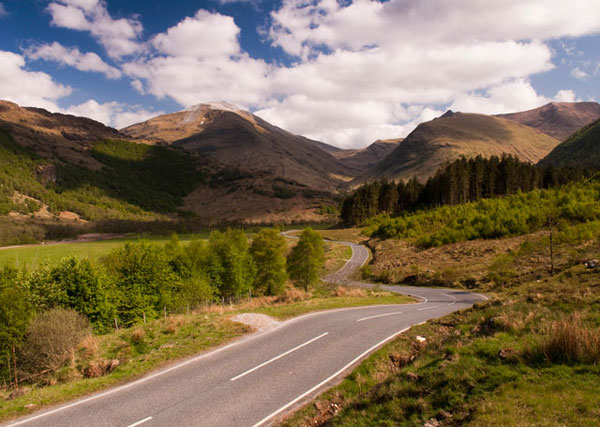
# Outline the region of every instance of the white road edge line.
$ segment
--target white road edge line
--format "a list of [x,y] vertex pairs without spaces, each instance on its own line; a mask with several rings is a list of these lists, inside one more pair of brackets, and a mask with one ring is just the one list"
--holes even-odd
[[453,299],[453,300],[454,301],[447,305],[450,306],[454,305],[457,301],[455,297],[449,294],[442,293],[444,294],[441,295],[447,296]]
[[305,397],[341,374],[347,369],[353,365],[362,358],[374,350],[403,333],[410,329],[410,326],[400,331],[395,333],[392,335],[376,344],[358,356],[335,373],[307,391],[258,422],[251,427],[258,427],[265,423]]
[[134,427],[142,424],[154,418],[151,416],[148,417],[143,419],[127,426],[128,427]]
[[303,347],[308,345],[317,340],[329,334],[326,332],[310,340],[287,351],[262,363],[257,366],[238,375],[230,379],[230,381],[234,381],[247,375],[275,361]]
[[439,308],[439,306],[435,306],[433,307],[427,307],[419,309],[418,310],[418,311],[422,311],[427,310]]
[[360,322],[362,321],[371,319],[376,318],[388,316],[399,314],[402,314],[401,310],[397,312],[394,312],[377,315],[367,317],[359,319],[355,322]]

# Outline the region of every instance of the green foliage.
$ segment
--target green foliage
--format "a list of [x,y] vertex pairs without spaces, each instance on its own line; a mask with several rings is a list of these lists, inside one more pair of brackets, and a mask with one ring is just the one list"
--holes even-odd
[[285,290],[285,283],[287,278],[286,269],[286,259],[284,255],[287,248],[286,239],[280,235],[279,230],[273,229],[263,229],[254,237],[250,251],[257,269],[254,284],[255,289],[260,293],[267,295],[281,295]]
[[105,263],[109,272],[113,275],[118,293],[118,309],[121,320],[124,325],[130,325],[138,322],[144,318],[156,318],[164,307],[171,307],[174,295],[180,283],[170,264],[168,255],[159,245],[144,241],[136,243],[128,243],[122,248],[115,251],[105,258]]
[[13,381],[8,374],[11,368],[10,364],[12,359],[13,349],[20,346],[32,315],[32,311],[25,294],[17,285],[18,275],[18,271],[13,268],[5,267],[0,272],[0,377],[7,382]]
[[588,182],[570,185],[557,189],[537,190],[524,194],[520,193],[503,198],[487,199],[455,206],[446,206],[391,218],[385,214],[369,220],[365,232],[370,235],[386,238],[415,238],[418,244],[423,247],[438,246],[451,243],[482,238],[486,239],[520,235],[536,231],[545,227],[550,217],[554,217],[562,227],[570,223],[585,223],[595,220],[600,214],[600,182]]
[[212,284],[218,289],[221,296],[227,298],[247,294],[253,284],[256,271],[256,267],[252,258],[249,252],[248,240],[243,230],[229,229],[225,232],[214,231],[209,237],[208,254],[208,258],[206,262],[206,270]]
[[114,298],[115,290],[108,278],[87,259],[81,260],[74,257],[69,257],[62,260],[61,264],[51,271],[51,277],[54,283],[66,293],[66,298],[63,306],[74,310],[86,316],[90,321],[96,331],[103,332],[110,330],[113,324],[113,320],[116,315],[116,310]]
[[287,270],[290,277],[296,284],[308,290],[310,286],[317,283],[325,261],[324,254],[324,245],[322,236],[310,228],[305,228],[301,235],[298,243],[293,249],[287,260]]
[[397,184],[383,181],[365,184],[344,200],[341,215],[342,220],[351,225],[361,224],[367,219],[382,213],[397,215],[420,208],[444,205],[454,205],[499,196],[508,195],[561,185],[590,176],[590,171],[574,167],[538,167],[526,162],[519,161],[516,157],[505,155],[500,158],[493,156],[487,160],[479,156],[471,159],[461,158],[440,168],[423,186],[415,177],[406,183],[401,181]]

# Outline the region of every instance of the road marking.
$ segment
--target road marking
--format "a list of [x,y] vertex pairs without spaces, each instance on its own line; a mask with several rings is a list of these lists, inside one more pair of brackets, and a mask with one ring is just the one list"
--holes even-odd
[[442,293],[444,294],[441,295],[447,296],[453,299],[453,300],[454,301],[447,305],[450,306],[454,305],[457,301],[455,297],[449,294]]
[[422,311],[427,310],[439,308],[439,306],[435,306],[433,307],[427,307],[419,309],[418,310],[418,311]]
[[371,352],[394,338],[410,329],[410,326],[396,333],[381,341],[362,353],[335,373],[307,391],[258,422],[251,427],[256,427],[260,426],[279,414],[305,397],[310,394],[341,374],[358,361]]
[[126,427],[134,427],[142,424],[153,419],[153,418],[154,417],[150,416],[146,418],[132,424]]
[[287,351],[269,360],[262,363],[261,364],[230,379],[230,381],[234,381],[247,375],[285,356],[303,347],[308,345],[317,340],[329,334],[326,332],[310,340]]
[[398,314],[402,314],[402,312],[400,311],[398,312],[386,313],[384,314],[376,315],[363,318],[357,320],[357,322],[361,322],[362,321],[381,317],[394,315]]

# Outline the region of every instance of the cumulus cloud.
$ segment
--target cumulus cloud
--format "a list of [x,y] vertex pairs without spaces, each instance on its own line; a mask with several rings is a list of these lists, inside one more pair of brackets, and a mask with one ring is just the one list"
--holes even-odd
[[[54,25],[89,32],[104,46],[111,57],[118,59],[136,53],[135,57],[125,59],[120,70],[132,79],[132,87],[139,93],[172,98],[184,107],[207,101],[224,100],[255,110],[257,114],[281,127],[334,144],[351,147],[363,146],[376,139],[404,136],[418,123],[440,114],[449,106],[456,110],[498,113],[534,108],[552,100],[536,92],[529,79],[554,67],[550,41],[600,33],[600,3],[595,0],[509,0],[498,2],[439,0],[418,1],[392,0],[385,2],[358,0],[343,2],[336,0],[285,0],[272,12],[261,32],[273,47],[280,48],[292,58],[292,65],[269,64],[248,54],[239,46],[240,29],[231,17],[203,9],[141,43],[142,24],[136,19],[112,19],[102,0],[53,0],[48,8]],[[572,90],[558,91],[554,99],[575,100]]]
[[81,71],[90,71],[102,73],[109,79],[117,79],[121,78],[122,74],[120,70],[104,62],[97,54],[92,52],[84,53],[80,52],[78,48],[68,48],[63,46],[57,42],[50,44],[45,44],[31,47],[25,50],[25,55],[29,58],[36,60],[41,59],[47,61],[52,61],[64,65],[71,66]]
[[57,100],[68,95],[72,92],[71,88],[55,82],[50,75],[42,72],[35,72],[27,70],[25,60],[22,56],[11,52],[4,51],[0,51],[0,63],[3,65],[0,68],[0,99],[8,100],[26,106],[33,106],[50,109],[56,111],[58,108],[56,104]]
[[186,18],[163,33],[156,35],[150,40],[154,50],[150,56],[123,64],[123,71],[141,83],[135,83],[136,89],[161,97],[169,96],[185,107],[205,101],[226,100],[246,107],[262,103],[269,92],[267,77],[269,68],[264,61],[251,58],[248,54],[241,50],[238,39],[240,30],[231,17],[200,10],[195,16]]
[[108,55],[113,58],[119,58],[139,52],[143,47],[139,41],[143,28],[138,19],[134,18],[127,18],[113,19],[108,12],[105,1],[99,0],[57,0],[50,3],[47,9],[52,17],[52,24],[58,27],[89,32],[105,48]]

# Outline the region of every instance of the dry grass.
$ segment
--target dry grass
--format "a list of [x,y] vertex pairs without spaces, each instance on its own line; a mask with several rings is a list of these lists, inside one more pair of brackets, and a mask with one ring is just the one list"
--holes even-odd
[[366,291],[362,288],[342,286],[338,286],[333,292],[333,295],[337,297],[363,297],[367,295]]
[[581,363],[586,363],[595,364],[600,362],[600,330],[591,328],[582,321],[582,317],[579,313],[575,313],[568,318],[553,322],[549,329],[548,334],[542,344],[541,350],[547,360],[556,363],[574,364]]

